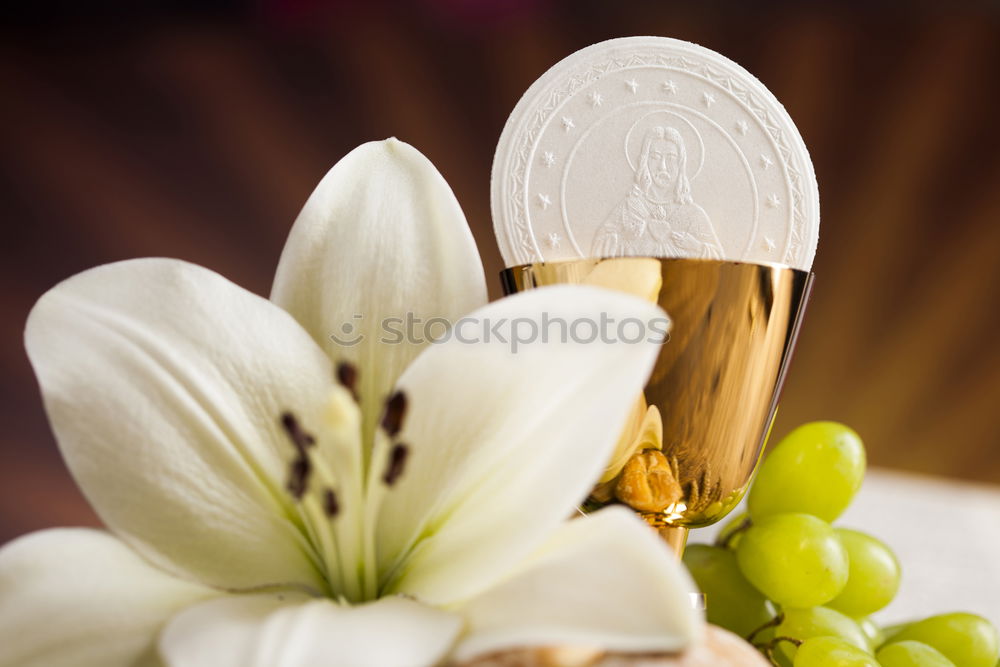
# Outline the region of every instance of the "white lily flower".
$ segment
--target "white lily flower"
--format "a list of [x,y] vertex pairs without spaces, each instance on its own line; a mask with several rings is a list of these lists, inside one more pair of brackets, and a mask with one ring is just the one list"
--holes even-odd
[[[470,311],[480,320],[600,317],[653,319],[664,313],[642,299],[591,287],[544,288],[486,305],[483,271],[464,217],[449,187],[425,157],[406,144],[392,140],[360,146],[334,167],[306,203],[283,253],[270,302],[208,270],[176,260],[144,259],[97,267],[63,282],[41,298],[29,317],[25,341],[61,451],[75,479],[110,531],[54,529],[19,538],[0,550],[0,666],[78,667],[155,664],[194,666],[430,665],[514,646],[573,643],[624,651],[675,651],[698,640],[703,622],[688,600],[695,587],[684,569],[643,523],[621,508],[566,522],[599,476],[656,356],[657,345],[554,342],[521,346],[515,354],[502,342],[389,345],[378,341],[379,322],[406,312],[454,320]],[[344,323],[354,323],[358,344],[338,344]]]

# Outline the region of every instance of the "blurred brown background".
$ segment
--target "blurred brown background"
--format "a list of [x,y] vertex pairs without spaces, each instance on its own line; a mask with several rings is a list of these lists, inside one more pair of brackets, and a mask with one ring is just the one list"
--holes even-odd
[[99,4],[96,11],[56,2],[0,11],[0,210],[3,222],[0,436],[0,541],[49,525],[96,523],[60,461],[21,342],[23,323],[34,300],[60,279],[97,264],[138,256],[174,256],[207,266],[258,293],[267,293],[285,235],[304,200],[329,166],[360,142],[395,135],[422,150],[452,183],[473,228],[491,279],[501,267],[489,216],[489,175],[493,150],[507,115],[528,85],[553,63],[586,44],[616,36],[654,33],[698,42],[744,64],[785,103],[811,151],[820,185],[823,217],[812,304],[784,395],[776,434],[808,419],[842,419],[861,432],[877,465],[1000,483],[1000,317],[1000,12],[996,5],[862,5],[548,1],[434,0],[390,3],[297,1],[271,3]]

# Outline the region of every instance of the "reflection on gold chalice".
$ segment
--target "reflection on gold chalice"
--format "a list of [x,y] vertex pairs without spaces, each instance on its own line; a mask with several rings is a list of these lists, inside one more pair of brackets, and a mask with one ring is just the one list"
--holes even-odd
[[683,549],[688,528],[704,527],[721,519],[737,505],[749,485],[774,418],[778,397],[810,290],[812,274],[780,265],[709,260],[632,257],[528,264],[507,269],[500,274],[506,294],[558,283],[588,284],[623,290],[657,302],[670,316],[673,326],[611,462],[583,509],[590,511],[611,503],[630,505],[679,552]]

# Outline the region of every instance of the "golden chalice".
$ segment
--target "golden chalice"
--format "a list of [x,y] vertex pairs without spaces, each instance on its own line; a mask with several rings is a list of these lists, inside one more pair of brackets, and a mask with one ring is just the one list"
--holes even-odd
[[783,265],[679,258],[630,257],[609,259],[589,259],[521,265],[505,269],[501,274],[505,294],[558,283],[592,284],[624,290],[656,301],[670,316],[673,326],[614,458],[583,509],[592,510],[614,502],[631,506],[681,554],[689,529],[706,526],[722,519],[739,503],[751,480],[775,415],[779,394],[807,302],[813,274]]

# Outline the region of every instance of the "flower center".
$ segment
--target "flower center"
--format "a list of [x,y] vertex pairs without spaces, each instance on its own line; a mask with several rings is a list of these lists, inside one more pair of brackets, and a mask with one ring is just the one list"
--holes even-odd
[[358,370],[353,364],[342,362],[336,368],[337,382],[321,418],[323,429],[308,430],[297,415],[289,411],[281,414],[281,425],[292,446],[294,455],[289,464],[286,485],[316,566],[326,577],[331,597],[356,602],[377,598],[384,583],[378,573],[374,525],[381,499],[404,476],[410,448],[398,440],[407,412],[408,398],[398,390],[385,401],[377,434],[366,466],[361,443],[361,409],[357,388]]

